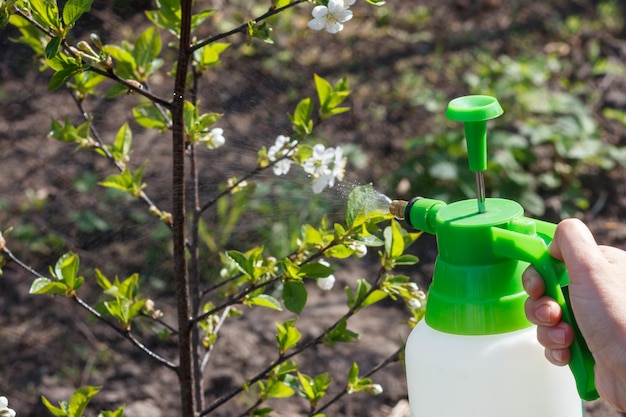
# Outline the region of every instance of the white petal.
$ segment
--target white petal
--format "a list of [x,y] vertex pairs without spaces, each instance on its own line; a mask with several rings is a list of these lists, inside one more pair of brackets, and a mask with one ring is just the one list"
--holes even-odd
[[318,31],[323,29],[325,26],[325,20],[319,19],[313,19],[307,23],[307,25],[310,29]]
[[312,11],[311,15],[315,18],[323,18],[325,19],[329,12],[329,11],[328,7],[324,6],[316,6]]
[[317,286],[323,290],[327,291],[332,289],[334,285],[336,280],[334,276],[335,275],[329,275],[329,276],[325,278],[321,278],[317,280]]
[[353,12],[347,9],[344,9],[334,14],[335,17],[338,22],[344,23],[352,19],[353,15]]

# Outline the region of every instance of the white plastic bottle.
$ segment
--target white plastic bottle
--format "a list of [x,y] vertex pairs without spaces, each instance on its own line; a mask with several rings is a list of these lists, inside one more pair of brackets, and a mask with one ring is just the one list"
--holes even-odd
[[578,417],[583,415],[582,402],[578,396],[574,379],[568,367],[559,367],[549,364],[544,356],[543,348],[536,340],[536,331],[535,327],[495,335],[454,335],[435,330],[422,321],[412,331],[406,345],[406,367],[411,417]]

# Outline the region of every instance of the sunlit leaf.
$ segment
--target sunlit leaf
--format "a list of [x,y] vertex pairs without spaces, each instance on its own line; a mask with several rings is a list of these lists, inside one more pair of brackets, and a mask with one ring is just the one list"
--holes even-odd
[[68,0],[65,5],[63,9],[63,20],[66,26],[71,26],[79,19],[81,15],[89,11],[91,7],[93,0]]

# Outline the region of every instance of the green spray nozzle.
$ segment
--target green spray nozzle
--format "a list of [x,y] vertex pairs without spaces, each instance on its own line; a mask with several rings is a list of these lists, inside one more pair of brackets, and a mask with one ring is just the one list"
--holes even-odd
[[478,212],[483,214],[487,210],[485,204],[486,197],[483,172],[487,167],[487,151],[486,122],[503,114],[503,110],[495,97],[480,95],[471,95],[457,98],[451,101],[448,106],[446,112],[446,116],[451,120],[465,123],[464,127],[467,145],[469,166],[470,170],[475,173],[476,177],[477,200]]
[[496,98],[484,95],[471,95],[457,98],[449,102],[446,112],[446,117],[452,121],[463,122],[465,131],[468,153],[469,167],[472,172],[478,172],[486,170],[487,166],[487,157],[486,122],[503,114],[503,110]]

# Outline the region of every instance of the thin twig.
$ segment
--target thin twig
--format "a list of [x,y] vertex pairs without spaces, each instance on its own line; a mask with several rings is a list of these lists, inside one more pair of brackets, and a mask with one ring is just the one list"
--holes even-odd
[[[112,322],[107,319],[83,300],[77,296],[70,297],[79,304],[83,308],[92,314],[96,318],[104,323],[128,340],[134,345],[150,357],[171,370],[177,371],[178,367],[174,364],[152,351],[135,338],[130,331],[122,329]],[[9,258],[11,260],[32,275],[39,278],[47,278],[26,264],[18,258],[5,246],[1,249]]]
[[[400,355],[404,349],[404,345],[397,349],[397,350],[374,367],[362,376],[365,378],[369,377],[388,365],[397,362],[399,359]],[[323,405],[317,408],[308,415],[311,417],[322,412],[324,410],[340,399],[344,396],[349,394],[349,388],[347,385],[342,391],[336,394],[336,395]]]
[[[240,26],[227,32],[222,33],[194,44],[191,48],[192,52],[197,50],[209,44],[238,33],[246,33],[248,30],[248,22]],[[280,8],[271,7],[266,13],[252,20],[253,23],[258,23],[287,9],[309,0],[297,0],[289,4]]]
[[[202,373],[203,373],[209,361],[212,352],[215,345],[211,343],[211,345],[206,351],[202,359],[200,368]],[[223,324],[226,320],[230,311],[230,307],[227,307],[223,312],[213,332],[216,336],[218,334]]]

